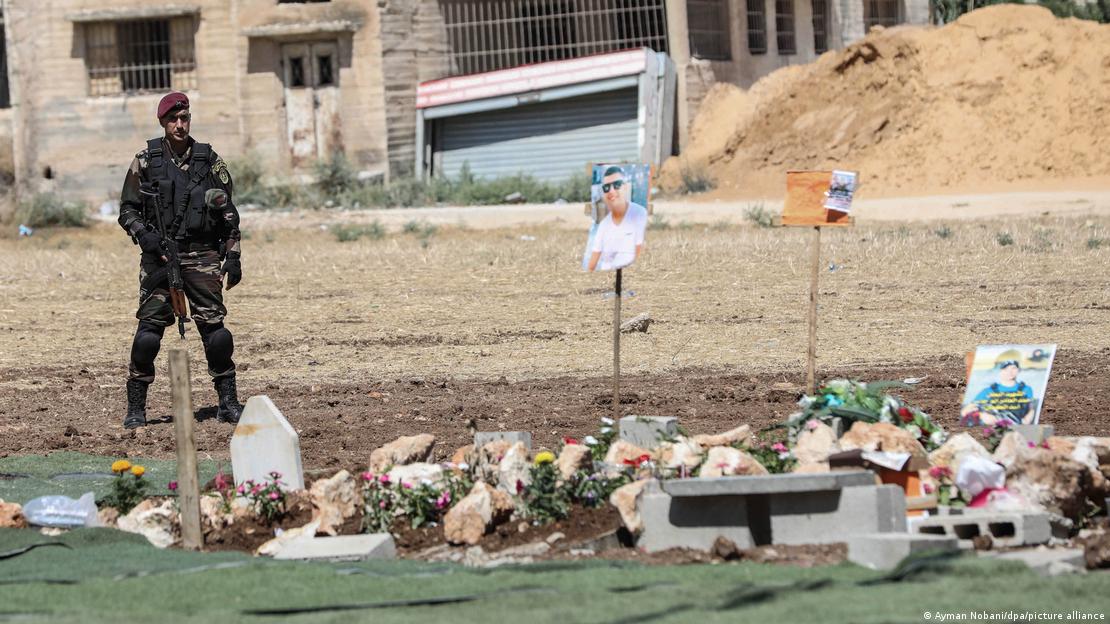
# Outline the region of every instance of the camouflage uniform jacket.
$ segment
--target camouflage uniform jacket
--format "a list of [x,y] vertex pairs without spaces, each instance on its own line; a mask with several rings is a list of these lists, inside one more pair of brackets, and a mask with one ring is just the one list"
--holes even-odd
[[[135,240],[135,235],[141,228],[156,230],[156,224],[146,222],[145,198],[140,194],[140,185],[150,181],[148,150],[144,149],[135,156],[128,169],[121,194],[119,225]],[[233,182],[226,164],[215,152],[211,150],[209,160],[211,167],[209,175],[212,179],[213,188],[219,188],[227,192],[228,200],[221,230],[215,234],[220,240],[226,242],[226,252],[239,252],[241,235],[239,228],[239,217],[233,202]],[[187,150],[180,155],[174,153],[166,139],[162,138],[163,157],[167,159],[167,166],[176,166],[182,171],[189,171],[195,139],[189,137]]]

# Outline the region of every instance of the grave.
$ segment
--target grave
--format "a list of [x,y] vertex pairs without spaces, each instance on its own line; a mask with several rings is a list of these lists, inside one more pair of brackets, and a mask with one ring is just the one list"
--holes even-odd
[[328,537],[315,537],[307,539],[295,539],[288,542],[273,558],[277,559],[349,561],[372,559],[396,559],[395,543],[392,535],[385,533],[377,533]]
[[274,471],[279,472],[285,490],[304,490],[304,482],[298,434],[269,398],[264,395],[250,397],[246,404],[241,418],[232,436],[231,445],[232,468],[236,486],[249,479],[261,483],[269,481],[269,474]]
[[678,435],[678,419],[674,417],[633,416],[622,417],[619,422],[619,438],[643,449],[652,449],[658,447],[663,441],[672,440]]
[[503,431],[496,432],[474,432],[474,449],[480,449],[489,443],[503,440],[513,444],[520,442],[524,444],[525,448],[531,449],[532,445],[532,437],[531,432]]
[[821,474],[792,474],[685,479],[650,483],[645,488],[640,508],[644,529],[637,545],[650,552],[679,547],[709,550],[718,536],[730,539],[741,549],[770,544],[817,544],[843,542],[850,536],[877,533],[906,532],[905,498],[901,488],[893,485],[876,485],[874,472],[866,471],[844,471]]

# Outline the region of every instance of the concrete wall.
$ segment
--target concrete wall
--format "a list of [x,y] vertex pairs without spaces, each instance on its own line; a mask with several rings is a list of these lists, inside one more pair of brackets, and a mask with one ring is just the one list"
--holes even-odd
[[[226,159],[254,153],[274,172],[289,170],[280,56],[282,43],[319,40],[338,42],[341,119],[344,151],[358,168],[381,171],[386,168],[385,111],[379,59],[380,47],[375,0],[341,0],[317,4],[277,4],[275,0],[192,0],[200,12],[194,40],[197,68],[196,88],[187,91],[192,102],[193,134],[198,140],[207,141]],[[148,138],[162,134],[154,112],[162,93],[95,97],[89,95],[82,28],[72,19],[93,10],[123,17],[128,11],[160,9],[146,0],[5,0],[12,103],[10,141],[4,141],[4,119],[0,117],[0,141],[10,146],[18,181],[24,191],[52,190],[94,201],[117,198],[126,167]],[[342,21],[357,25],[353,28],[334,32],[327,25]],[[277,33],[247,37],[247,30],[270,27]]]

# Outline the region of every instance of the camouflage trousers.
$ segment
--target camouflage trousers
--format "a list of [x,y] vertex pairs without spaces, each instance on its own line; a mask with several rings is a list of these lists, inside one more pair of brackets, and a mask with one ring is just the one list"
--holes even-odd
[[[189,303],[190,317],[197,323],[212,324],[222,322],[226,314],[222,293],[223,289],[219,253],[212,251],[180,252],[180,260],[184,291]],[[142,284],[149,275],[161,267],[160,263],[144,254],[140,264],[140,281],[139,304],[136,319],[164,327],[176,323],[169,297],[169,291],[165,281],[148,291],[143,289]]]

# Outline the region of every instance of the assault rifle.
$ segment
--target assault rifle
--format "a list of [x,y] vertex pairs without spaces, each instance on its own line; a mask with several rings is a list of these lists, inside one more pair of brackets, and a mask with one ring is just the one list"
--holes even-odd
[[156,181],[140,185],[140,194],[152,198],[155,205],[155,218],[161,238],[161,245],[167,259],[166,266],[153,274],[151,279],[152,287],[163,280],[162,274],[168,282],[168,288],[172,310],[177,319],[179,333],[182,339],[186,336],[184,324],[189,321],[187,303],[183,288],[183,282],[178,245],[177,241],[167,234],[163,218],[163,207],[160,190]]

